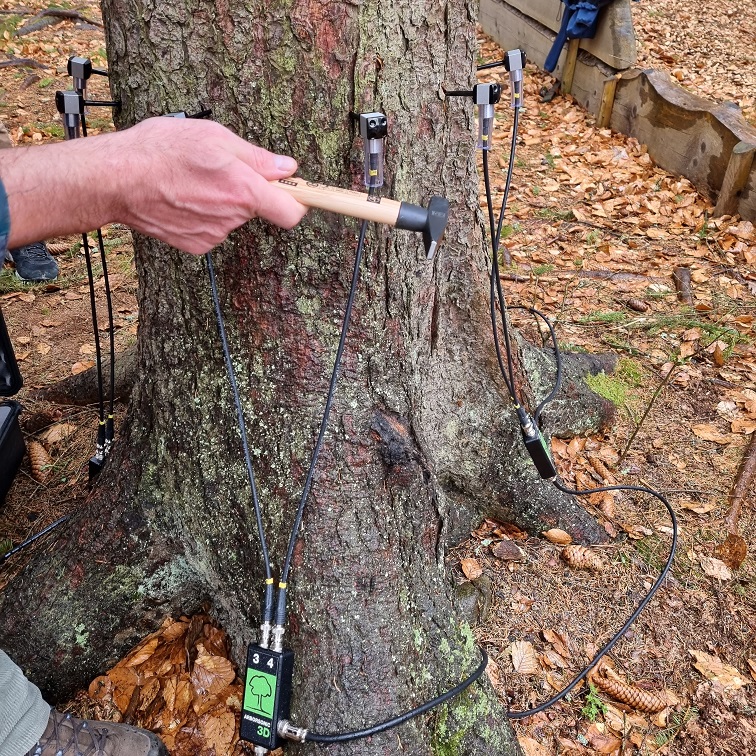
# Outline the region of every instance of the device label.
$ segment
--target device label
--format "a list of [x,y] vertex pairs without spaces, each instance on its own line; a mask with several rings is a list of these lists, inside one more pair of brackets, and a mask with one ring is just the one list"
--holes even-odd
[[[277,676],[251,668],[248,671],[244,694],[243,706],[244,710],[261,717],[265,717],[268,723],[272,720],[277,686]],[[268,661],[273,662],[273,658]]]

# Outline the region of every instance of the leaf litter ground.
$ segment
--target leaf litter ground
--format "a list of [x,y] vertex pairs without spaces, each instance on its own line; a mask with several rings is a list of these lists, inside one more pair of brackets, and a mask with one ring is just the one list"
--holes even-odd
[[[610,656],[602,672],[565,702],[516,726],[525,754],[740,754],[756,751],[753,690],[756,672],[752,495],[743,505],[738,530],[751,548],[738,570],[727,566],[723,549],[729,492],[756,421],[756,351],[753,344],[756,309],[756,241],[752,224],[737,218],[710,218],[711,206],[687,181],[658,169],[638,142],[602,129],[566,96],[539,103],[538,91],[552,80],[529,66],[512,193],[503,236],[509,261],[502,274],[509,303],[535,305],[553,317],[562,348],[620,354],[618,372],[594,379],[594,388],[618,404],[618,422],[605,436],[553,440],[554,457],[566,482],[584,488],[611,481],[653,485],[668,494],[681,519],[681,543],[670,580]],[[606,494],[584,502],[615,540],[589,552],[591,559],[564,561],[564,536],[529,537],[507,523],[485,521],[448,556],[492,660],[488,676],[513,710],[533,706],[561,688],[613,634],[650,586],[666,558],[670,535],[668,518],[652,499]],[[0,278],[0,299],[27,384],[22,392],[27,440],[41,439],[51,459],[41,476],[25,463],[0,517],[0,538],[16,542],[82,504],[86,496],[85,473],[96,422],[95,409],[47,404],[33,398],[34,390],[90,366],[93,352],[83,260],[78,239],[55,240],[62,278],[50,286],[18,286],[7,268]],[[128,721],[161,731],[173,754],[242,753],[236,734],[242,687],[228,661],[228,643],[207,616],[171,619],[70,704],[79,714]],[[752,121],[754,12],[742,2],[727,0],[710,13],[690,7],[682,19],[671,0],[646,0],[632,5],[644,64],[666,69],[691,90],[710,98],[735,100]],[[89,55],[96,65],[105,65],[102,31],[85,22],[63,21],[17,38],[11,32],[46,4],[32,0],[18,13],[0,15],[2,43],[8,56],[31,59],[47,68],[12,66],[0,70],[0,116],[17,144],[35,144],[61,138],[53,91],[69,87],[64,66],[70,54]],[[128,233],[113,227],[105,232],[116,299],[116,338],[119,352],[134,342],[136,326],[136,286]],[[500,202],[509,150],[510,112],[498,111],[492,182]],[[687,268],[691,276],[691,304],[677,300],[673,269]],[[513,317],[533,341],[543,339],[536,326],[515,312]],[[481,58],[491,61],[501,54],[490,41],[481,36]],[[112,129],[108,115],[94,114],[92,131]],[[99,9],[90,1],[76,7],[88,18],[99,19]],[[0,588],[22,567],[19,559],[0,574]],[[93,78],[92,96],[107,98],[106,82]],[[727,40],[730,50],[714,50],[715,40]],[[648,711],[658,699],[666,705],[661,712]]]

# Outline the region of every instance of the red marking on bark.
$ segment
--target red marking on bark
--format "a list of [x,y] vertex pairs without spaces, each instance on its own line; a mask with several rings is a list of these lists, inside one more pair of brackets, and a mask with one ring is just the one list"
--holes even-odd
[[300,568],[303,563],[303,559],[304,541],[300,536],[295,543],[292,559],[292,567],[296,569]]
[[300,2],[291,15],[292,29],[297,37],[311,45],[315,53],[322,62],[331,78],[335,80],[343,73],[344,63],[352,60],[353,54],[346,42],[347,35],[344,30],[348,28],[352,11],[347,4],[333,3],[328,0],[310,0],[310,2]]
[[82,564],[76,564],[73,568],[70,573],[69,581],[71,588],[75,590],[80,586],[83,581],[85,577],[85,573],[84,568]]
[[217,13],[215,21],[215,25],[219,27],[223,30],[224,37],[224,41],[227,47],[231,45],[234,29],[234,25],[229,12],[229,7],[228,0],[216,0],[216,9]]

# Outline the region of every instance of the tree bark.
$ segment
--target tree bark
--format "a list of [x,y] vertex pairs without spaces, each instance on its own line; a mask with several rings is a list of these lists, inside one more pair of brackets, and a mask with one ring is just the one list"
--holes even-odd
[[[429,263],[416,234],[372,227],[330,427],[295,552],[287,642],[297,653],[292,721],[320,732],[358,729],[401,713],[448,689],[474,670],[480,659],[470,627],[458,618],[445,564],[446,550],[488,513],[537,529],[560,526],[584,541],[605,537],[579,506],[539,480],[525,452],[489,338],[488,281],[479,220],[471,103],[442,101],[439,87],[469,88],[474,80],[476,3],[459,0],[404,0],[394,3],[236,0],[103,0],[113,93],[123,101],[120,126],[163,112],[211,107],[214,117],[247,139],[299,158],[303,177],[360,189],[362,151],[351,114],[382,109],[389,117],[385,195],[421,204],[433,193],[449,197],[453,208],[442,249]],[[258,633],[262,572],[239,436],[211,303],[205,263],[137,236],[140,317],[138,376],[126,426],[86,511],[71,522],[45,561],[32,563],[2,599],[0,642],[54,701],[65,697],[113,661],[169,613],[189,613],[207,601],[234,641],[237,662]],[[293,233],[252,222],[213,253],[231,347],[244,405],[271,553],[279,567],[319,424],[353,264],[357,222],[313,211]],[[504,709],[485,680],[441,709],[366,741],[330,747],[331,754],[518,754]],[[315,754],[317,746],[291,747],[294,753]]]

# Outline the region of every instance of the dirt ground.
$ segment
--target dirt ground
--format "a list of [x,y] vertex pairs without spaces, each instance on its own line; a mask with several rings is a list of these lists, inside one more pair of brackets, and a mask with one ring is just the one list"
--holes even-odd
[[[752,224],[737,217],[711,218],[712,205],[686,180],[656,168],[641,144],[603,129],[566,96],[540,103],[538,92],[552,81],[529,65],[509,207],[502,236],[509,261],[502,275],[509,303],[536,306],[554,319],[562,349],[617,353],[620,362],[614,375],[596,378],[593,388],[617,403],[617,422],[605,436],[553,440],[554,457],[565,483],[583,488],[614,482],[654,487],[668,496],[679,518],[680,542],[669,580],[612,652],[592,694],[584,686],[547,711],[515,725],[526,754],[674,754],[680,756],[756,753],[756,562],[753,555],[754,493],[746,493],[736,530],[749,550],[744,560],[726,546],[732,489],[756,423],[756,239]],[[560,534],[529,538],[506,523],[484,522],[449,557],[450,569],[478,595],[478,637],[490,653],[489,677],[514,711],[543,702],[566,684],[622,624],[657,577],[667,557],[671,534],[669,516],[652,497],[608,493],[585,501],[613,538],[610,545],[588,551],[596,569],[581,569],[564,561]],[[35,398],[35,390],[91,366],[94,352],[84,261],[78,238],[53,243],[62,274],[54,285],[19,285],[8,265],[0,276],[0,302],[26,383],[20,395],[27,441],[42,439],[50,456],[39,479],[26,459],[0,516],[0,552],[81,505],[86,495],[86,463],[93,450],[98,408],[48,404]],[[751,2],[722,0],[715,9],[660,0],[633,2],[642,66],[666,69],[690,90],[712,99],[735,101],[754,122],[756,13]],[[18,37],[12,32],[48,4],[31,0],[21,8],[4,0],[0,5],[0,42],[7,56],[32,61],[0,68],[0,119],[18,145],[61,139],[53,93],[70,85],[65,70],[68,55],[84,55],[101,68],[107,65],[97,5],[86,1],[75,6],[83,18],[62,21]],[[114,337],[119,352],[134,342],[137,324],[136,285],[128,231],[110,227],[105,238],[115,313]],[[491,183],[499,206],[510,147],[511,111],[499,109]],[[204,739],[172,739],[172,753],[222,753],[217,728]],[[672,272],[681,267],[691,275],[690,302],[680,302]],[[91,109],[90,133],[112,128],[108,110]],[[100,266],[96,266],[100,332],[107,335]],[[208,627],[193,633],[219,654],[224,645]],[[513,318],[534,341],[542,338],[537,326],[515,312]],[[0,570],[0,590],[23,562],[16,557]],[[107,99],[107,79],[94,77],[89,97]],[[481,59],[494,60],[501,52],[481,36]],[[192,632],[189,621],[166,626],[172,639]],[[123,716],[107,706],[93,709],[100,716]],[[166,635],[143,646],[154,652]]]

